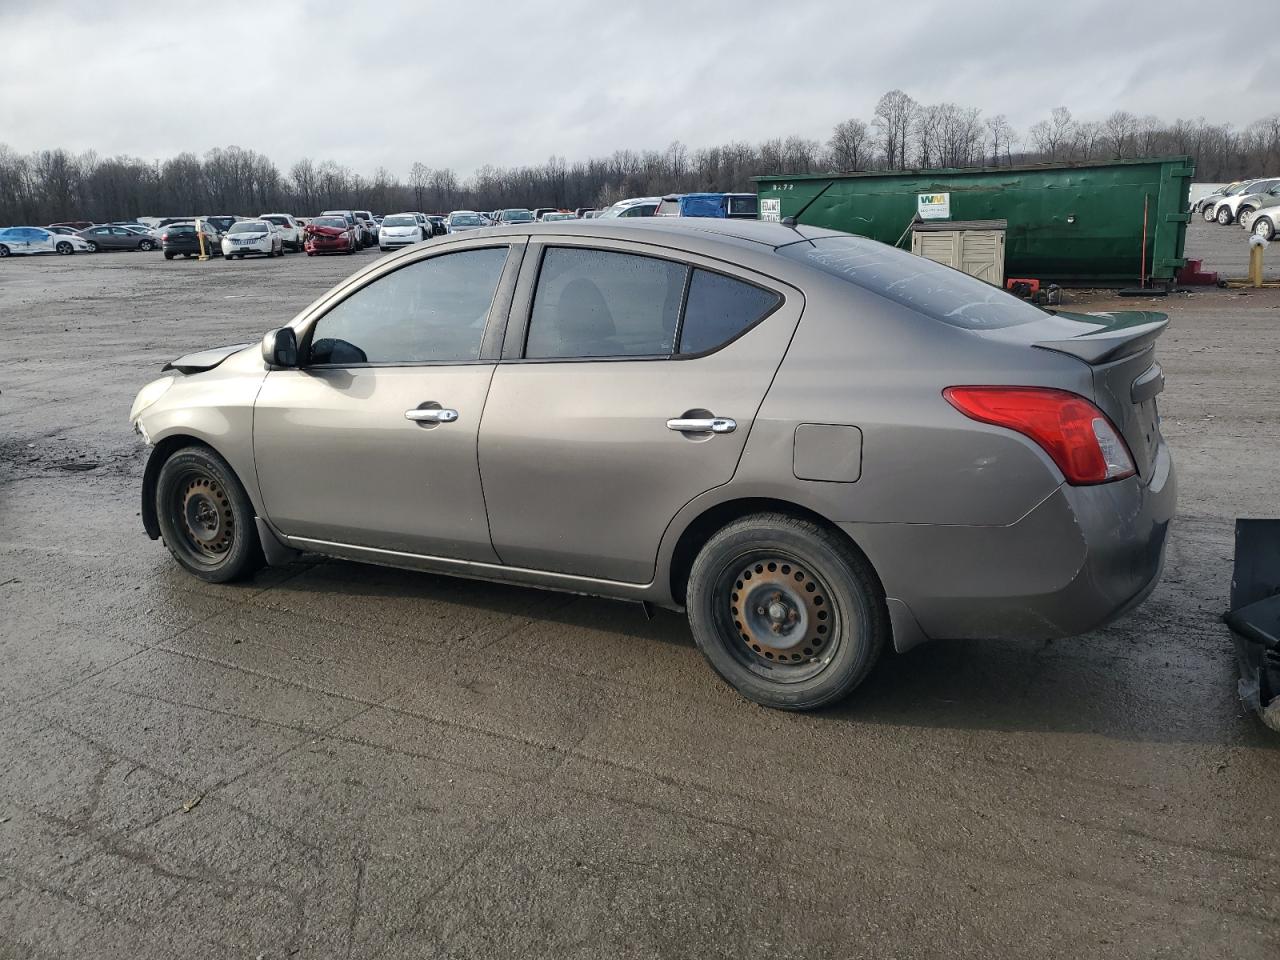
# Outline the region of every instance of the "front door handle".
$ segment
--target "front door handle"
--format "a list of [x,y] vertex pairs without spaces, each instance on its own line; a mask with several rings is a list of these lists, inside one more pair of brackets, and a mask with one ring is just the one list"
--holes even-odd
[[736,421],[730,418],[718,417],[708,418],[675,418],[667,421],[668,429],[679,432],[684,432],[726,434],[736,430]]
[[459,414],[457,410],[448,408],[416,408],[405,411],[404,415],[407,420],[423,423],[450,423],[458,420]]

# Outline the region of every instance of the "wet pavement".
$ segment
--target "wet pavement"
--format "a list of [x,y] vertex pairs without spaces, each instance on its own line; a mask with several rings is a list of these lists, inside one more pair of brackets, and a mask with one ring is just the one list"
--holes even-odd
[[705,667],[681,618],[662,612],[650,623],[631,605],[310,558],[228,587],[189,578],[140,530],[138,490],[143,458],[126,421],[132,396],[168,359],[196,348],[257,338],[372,256],[202,264],[124,253],[0,263],[0,958],[353,957],[1258,957],[1280,956],[1280,741],[1238,704],[1229,635],[1219,621],[1229,588],[1234,516],[1280,516],[1280,291],[1212,291],[1158,302],[1094,300],[1087,307],[1167,309],[1174,323],[1157,348],[1169,382],[1160,404],[1180,475],[1180,505],[1163,582],[1147,604],[1110,627],[1070,641],[938,643],[886,658],[849,703],[815,716],[772,713],[741,700]]

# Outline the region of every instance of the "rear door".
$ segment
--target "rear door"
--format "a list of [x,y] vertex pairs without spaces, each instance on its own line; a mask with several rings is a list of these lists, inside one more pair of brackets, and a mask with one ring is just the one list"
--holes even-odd
[[583,238],[535,238],[530,241],[499,366],[494,376],[480,429],[479,458],[494,547],[504,564],[634,583],[651,581],[659,542],[672,517],[694,497],[732,478],[755,416],[794,331],[803,304],[798,292],[776,281],[703,258],[657,246]]

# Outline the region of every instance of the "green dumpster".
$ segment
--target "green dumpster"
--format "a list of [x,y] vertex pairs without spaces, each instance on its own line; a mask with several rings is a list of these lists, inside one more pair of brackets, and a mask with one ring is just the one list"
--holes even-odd
[[797,218],[797,222],[866,236],[886,243],[908,245],[912,220],[1007,220],[1005,276],[1009,278],[1028,278],[1074,285],[1137,285],[1142,277],[1155,284],[1169,285],[1183,265],[1189,186],[1194,170],[1190,156],[1033,165],[998,168],[947,169],[756,177],[761,219]]

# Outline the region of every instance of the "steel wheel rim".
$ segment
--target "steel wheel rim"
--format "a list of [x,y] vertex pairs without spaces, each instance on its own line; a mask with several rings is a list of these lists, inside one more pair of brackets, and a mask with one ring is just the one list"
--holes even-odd
[[756,675],[777,683],[797,683],[813,679],[828,668],[841,644],[842,627],[846,616],[824,578],[809,564],[784,551],[770,550],[746,553],[725,566],[715,585],[716,623],[732,657]]
[[232,505],[226,490],[217,478],[202,471],[191,471],[184,474],[176,488],[173,506],[175,525],[187,553],[194,559],[206,565],[218,564],[229,552],[235,544],[235,526]]

